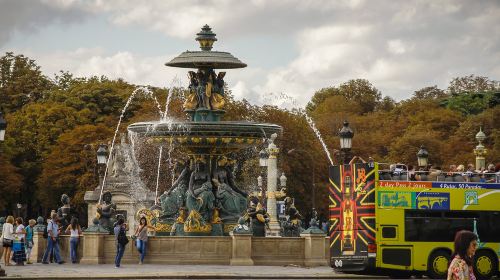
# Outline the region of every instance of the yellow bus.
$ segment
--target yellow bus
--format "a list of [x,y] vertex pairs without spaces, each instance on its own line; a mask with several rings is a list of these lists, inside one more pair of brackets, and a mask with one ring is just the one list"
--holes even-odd
[[500,184],[495,182],[490,183],[474,182],[457,182],[455,178],[440,178],[440,181],[409,181],[404,168],[397,174],[391,176],[380,170],[378,163],[362,163],[330,167],[329,204],[330,226],[329,234],[330,240],[331,266],[337,271],[388,271],[392,276],[426,275],[432,278],[446,278],[448,264],[453,252],[453,242],[455,233],[463,229],[475,232],[479,238],[479,246],[473,262],[476,278],[487,279],[499,274],[500,239]]

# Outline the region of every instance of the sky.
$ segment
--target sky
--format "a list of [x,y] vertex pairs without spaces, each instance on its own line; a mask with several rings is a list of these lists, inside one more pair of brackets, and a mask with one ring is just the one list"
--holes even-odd
[[237,99],[245,98],[255,104],[271,103],[279,106],[284,94],[297,105],[304,106],[316,91],[324,87],[337,86],[351,79],[367,79],[386,96],[399,100],[409,98],[415,90],[434,85],[445,89],[452,78],[473,74],[500,80],[500,0],[420,0],[416,1],[370,0],[275,0],[271,1],[259,0],[194,0],[135,0],[0,0],[0,53],[11,52],[25,55],[35,60],[45,74],[50,77],[62,70],[81,76],[104,75],[110,78],[121,78],[135,84],[165,87],[187,85],[187,69],[167,67],[163,64],[186,50],[199,50],[195,37],[205,23],[210,25],[218,38],[213,50],[227,51],[247,64],[248,68],[228,70],[225,79]]

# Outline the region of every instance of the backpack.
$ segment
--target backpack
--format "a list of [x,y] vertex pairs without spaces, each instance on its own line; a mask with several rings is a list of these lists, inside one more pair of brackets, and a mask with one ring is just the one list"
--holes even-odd
[[117,241],[120,245],[125,246],[129,241],[125,233],[125,230],[122,228],[121,227],[119,233],[117,237]]

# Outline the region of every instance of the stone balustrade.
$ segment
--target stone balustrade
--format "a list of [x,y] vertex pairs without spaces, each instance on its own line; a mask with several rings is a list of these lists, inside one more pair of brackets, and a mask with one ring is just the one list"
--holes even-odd
[[[218,237],[205,236],[199,237],[180,237],[172,236],[150,237],[148,242],[145,263],[164,264],[172,265],[177,264],[246,265],[261,265],[278,266],[292,264],[302,266],[326,266],[329,262],[328,238],[324,235],[312,234],[307,234],[300,237],[253,237],[249,235],[238,235]],[[116,245],[114,236],[100,233],[85,233],[80,239],[78,251],[78,257],[80,263],[91,264],[113,264],[116,252]],[[34,234],[34,241],[35,245],[32,252],[32,262],[41,262],[47,241],[40,232]],[[139,258],[134,242],[131,239],[126,248],[122,263],[137,263]],[[63,235],[60,239],[61,255],[64,261],[70,262],[69,236]]]

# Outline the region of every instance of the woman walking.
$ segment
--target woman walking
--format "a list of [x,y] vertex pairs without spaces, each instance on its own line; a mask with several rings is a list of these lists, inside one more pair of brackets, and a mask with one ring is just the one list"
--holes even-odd
[[30,260],[31,252],[34,244],[33,239],[33,231],[34,233],[33,227],[35,226],[36,222],[34,219],[30,219],[29,222],[28,226],[25,228],[26,232],[26,252],[27,264],[32,264],[32,262]]
[[24,261],[26,261],[25,244],[25,238],[26,232],[25,228],[23,224],[23,220],[21,217],[17,217],[19,218],[16,218],[16,222],[15,237],[13,249],[14,252],[13,257],[14,262],[16,262],[16,265],[20,265],[20,266],[24,265]]
[[2,237],[3,254],[3,258],[5,266],[7,266],[11,265],[10,260],[14,238],[14,230],[13,226],[14,222],[14,217],[12,216],[8,216],[5,223],[3,224]]
[[82,232],[80,225],[78,223],[78,219],[74,217],[71,220],[71,224],[67,227],[66,232],[66,234],[70,233],[70,252],[71,260],[73,264],[77,263],[77,252],[79,241],[79,237]]
[[144,258],[146,254],[146,249],[148,238],[148,234],[147,236],[148,229],[150,229],[154,230],[154,227],[150,226],[147,224],[147,220],[145,217],[141,217],[139,222],[141,223],[136,227],[135,234],[133,234],[137,237],[136,244],[137,248],[140,254],[140,259],[139,264],[143,265]]
[[447,280],[476,280],[473,270],[472,264],[474,255],[478,245],[477,240],[479,239],[475,233],[465,230],[463,230],[456,233],[454,244],[454,257],[450,264],[448,271]]

